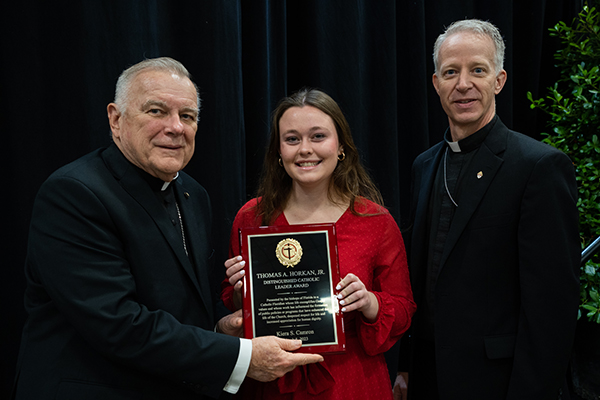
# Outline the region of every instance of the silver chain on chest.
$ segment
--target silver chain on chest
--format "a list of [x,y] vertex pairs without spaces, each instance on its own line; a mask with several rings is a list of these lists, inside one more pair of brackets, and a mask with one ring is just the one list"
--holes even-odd
[[450,199],[455,206],[458,207],[458,205],[454,199],[453,198],[449,190],[447,182],[446,170],[447,164],[447,159],[448,149],[447,147],[444,156],[444,171],[443,169],[444,175],[444,183],[446,191]]
[[183,241],[183,245],[186,255],[190,256],[188,254],[187,248],[185,235],[183,225],[182,219],[179,207],[177,201],[175,203],[179,220],[181,231]]

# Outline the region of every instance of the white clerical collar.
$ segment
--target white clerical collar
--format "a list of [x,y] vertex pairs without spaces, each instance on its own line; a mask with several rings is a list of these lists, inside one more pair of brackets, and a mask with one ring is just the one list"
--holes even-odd
[[168,182],[164,182],[161,188],[161,191],[165,191],[169,186],[171,183],[175,181],[178,177],[179,173],[177,172],[176,176],[174,177],[172,181]]
[[455,153],[461,152],[461,149],[458,141],[454,142],[447,141],[447,143],[451,150]]

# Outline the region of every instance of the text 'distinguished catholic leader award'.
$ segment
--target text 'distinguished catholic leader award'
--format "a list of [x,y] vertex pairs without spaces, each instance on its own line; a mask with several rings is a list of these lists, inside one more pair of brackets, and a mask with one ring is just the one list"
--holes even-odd
[[345,338],[342,318],[334,291],[339,279],[337,248],[334,223],[305,225],[275,226],[240,229],[242,256],[246,261],[243,292],[244,334],[247,338],[272,335],[288,339],[300,339],[304,343],[299,351],[315,353],[332,353],[345,351]]

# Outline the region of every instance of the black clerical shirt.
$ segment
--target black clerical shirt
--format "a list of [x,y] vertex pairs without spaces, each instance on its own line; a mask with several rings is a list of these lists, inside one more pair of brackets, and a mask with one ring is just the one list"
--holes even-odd
[[425,302],[421,310],[423,314],[421,329],[421,337],[430,341],[434,340],[434,310],[435,288],[440,269],[440,261],[456,208],[460,206],[461,195],[470,189],[462,184],[464,175],[476,153],[496,122],[497,115],[487,125],[478,131],[457,142],[452,142],[449,128],[445,133],[446,145],[435,176],[429,204],[428,218],[429,230],[429,245],[426,280],[425,285]]

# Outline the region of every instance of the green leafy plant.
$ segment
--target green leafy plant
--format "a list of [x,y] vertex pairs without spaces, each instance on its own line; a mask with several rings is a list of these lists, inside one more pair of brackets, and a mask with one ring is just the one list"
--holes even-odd
[[[566,153],[575,164],[579,195],[577,206],[580,216],[580,231],[582,248],[588,246],[600,233],[600,69],[600,0],[588,0],[582,10],[570,25],[560,22],[550,29],[550,35],[560,39],[562,49],[555,52],[556,65],[560,70],[560,78],[548,91],[546,98],[534,99],[531,93],[527,93],[532,109],[540,109],[549,115],[548,127],[553,129],[551,133],[543,133],[543,141]],[[589,320],[600,324],[600,257],[597,253],[581,268],[581,300],[579,312],[579,318],[585,315]]]

